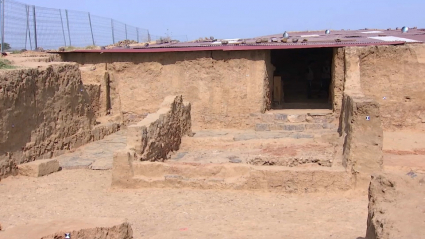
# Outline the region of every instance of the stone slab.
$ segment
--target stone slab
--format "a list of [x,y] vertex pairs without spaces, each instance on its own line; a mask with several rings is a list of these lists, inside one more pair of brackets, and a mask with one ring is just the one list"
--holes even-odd
[[304,131],[305,129],[305,124],[286,124],[283,126],[283,130],[290,131]]
[[293,123],[297,123],[306,122],[306,115],[304,114],[297,115],[293,114],[295,115],[288,115],[287,118],[289,122]]
[[112,169],[112,160],[110,159],[101,159],[94,161],[89,167],[90,169],[95,170],[108,170]]
[[58,160],[54,159],[46,159],[44,160],[38,160],[28,163],[22,164],[18,166],[20,176],[21,175],[31,177],[40,177],[59,171],[60,168]]
[[288,119],[288,115],[286,114],[275,114],[275,120],[280,121],[285,121],[285,123]]
[[83,146],[79,148],[74,152],[61,155],[55,158],[59,161],[61,167],[64,169],[77,169],[84,168],[96,170],[108,170],[112,168],[113,155],[114,151],[121,149],[126,147],[126,130],[122,130],[118,132],[110,135],[101,140],[90,143]]
[[268,124],[256,124],[255,127],[255,131],[270,131],[270,125]]

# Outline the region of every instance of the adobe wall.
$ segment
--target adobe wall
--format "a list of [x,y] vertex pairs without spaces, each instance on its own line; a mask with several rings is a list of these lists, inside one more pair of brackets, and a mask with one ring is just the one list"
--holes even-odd
[[[105,68],[104,63],[108,63],[106,68],[110,75],[111,87],[111,107],[113,112],[121,111],[123,115],[123,121],[128,122],[131,117],[138,119],[142,116],[156,111],[158,106],[167,95],[182,95],[187,101],[192,102],[192,123],[194,129],[207,128],[211,129],[218,128],[254,128],[253,123],[249,119],[249,114],[263,112],[270,107],[269,77],[272,73],[270,61],[269,51],[200,51],[198,52],[144,53],[67,53],[61,55],[65,61],[72,61],[82,64],[96,64],[97,69]],[[99,73],[97,77],[101,77],[102,73]]]
[[345,78],[345,48],[334,48],[333,51],[332,67],[331,68],[332,79],[330,91],[330,95],[333,105],[333,110],[336,116],[339,117],[341,111],[342,105],[344,88]]
[[424,189],[425,176],[422,174],[417,175],[413,173],[407,175],[387,174],[380,173],[373,176],[370,182],[369,191],[369,197],[366,239],[410,238],[421,238],[425,233],[425,223],[424,219],[425,205],[423,202],[425,196]]
[[92,141],[97,140],[119,129],[118,124],[100,125],[95,126],[96,120],[94,112],[97,104],[96,96],[99,91],[95,86],[86,86],[82,83],[79,69],[76,64],[60,64],[38,69],[4,70],[0,72],[0,178],[7,175],[16,173],[17,165],[37,159],[49,158]]
[[425,96],[424,92],[425,86],[425,45],[421,44],[408,44],[399,46],[375,46],[359,48],[361,75],[361,84],[363,92],[367,96],[373,97],[381,106],[381,113],[383,126],[385,130],[411,129],[425,129]]
[[181,142],[181,138],[186,135],[191,135],[191,104],[183,101],[183,97],[181,96],[169,96],[165,98],[158,111],[154,114],[150,114],[144,119],[137,124],[129,126],[127,129],[127,148],[134,149],[136,160],[147,161],[162,161],[166,160],[169,153],[179,149]]
[[364,95],[361,85],[361,77],[360,60],[358,52],[360,48],[355,47],[345,48],[344,60],[345,62],[345,73],[344,92],[340,122],[340,132],[344,139],[343,148],[343,166],[346,167],[347,171],[353,174],[356,181],[356,185],[361,187],[368,183],[371,173],[382,171],[383,157],[382,151],[383,143],[383,130],[381,123],[380,105],[372,98]]
[[119,185],[131,181],[134,174],[132,166],[134,161],[163,161],[167,159],[168,154],[179,149],[182,137],[186,135],[192,136],[191,125],[191,104],[183,101],[183,97],[181,96],[170,96],[166,97],[157,112],[148,116],[137,124],[128,127],[127,136],[127,145],[125,149],[115,152],[114,154],[112,174],[112,185]]

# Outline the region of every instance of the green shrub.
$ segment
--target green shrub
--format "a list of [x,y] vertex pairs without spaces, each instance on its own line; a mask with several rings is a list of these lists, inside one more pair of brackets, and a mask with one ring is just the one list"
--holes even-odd
[[15,68],[9,60],[5,59],[0,59],[0,69],[11,69]]

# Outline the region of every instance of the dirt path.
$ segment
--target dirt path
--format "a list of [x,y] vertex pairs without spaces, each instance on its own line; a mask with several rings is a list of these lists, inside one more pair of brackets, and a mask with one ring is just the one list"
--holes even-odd
[[66,169],[89,168],[95,170],[103,170],[112,169],[113,155],[115,151],[122,149],[126,147],[126,130],[121,130],[113,134],[106,136],[104,139],[89,143],[76,149],[74,152],[64,154],[55,158],[59,161],[61,167]]
[[24,224],[29,221],[73,217],[121,217],[128,218],[133,227],[135,238],[340,238],[355,239],[365,235],[367,212],[367,195],[360,196],[346,195],[320,195],[316,194],[296,195],[232,191],[208,191],[157,189],[130,191],[113,191],[109,189],[111,175],[111,171],[96,171],[84,169],[66,170],[42,178],[10,177],[0,182],[0,222],[5,230],[15,225]]

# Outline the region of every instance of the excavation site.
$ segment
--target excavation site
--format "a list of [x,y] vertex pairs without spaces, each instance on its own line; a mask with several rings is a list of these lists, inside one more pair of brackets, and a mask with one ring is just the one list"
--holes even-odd
[[[208,40],[201,42],[125,42],[107,47],[23,51],[5,55],[0,59],[10,66],[0,70],[0,238],[74,239],[165,238],[339,238],[359,239],[423,238],[425,234],[425,85],[425,32],[421,29],[412,29],[403,33],[398,30],[381,30],[367,34],[365,30],[293,33],[252,39]],[[388,40],[382,34],[395,37]]]

